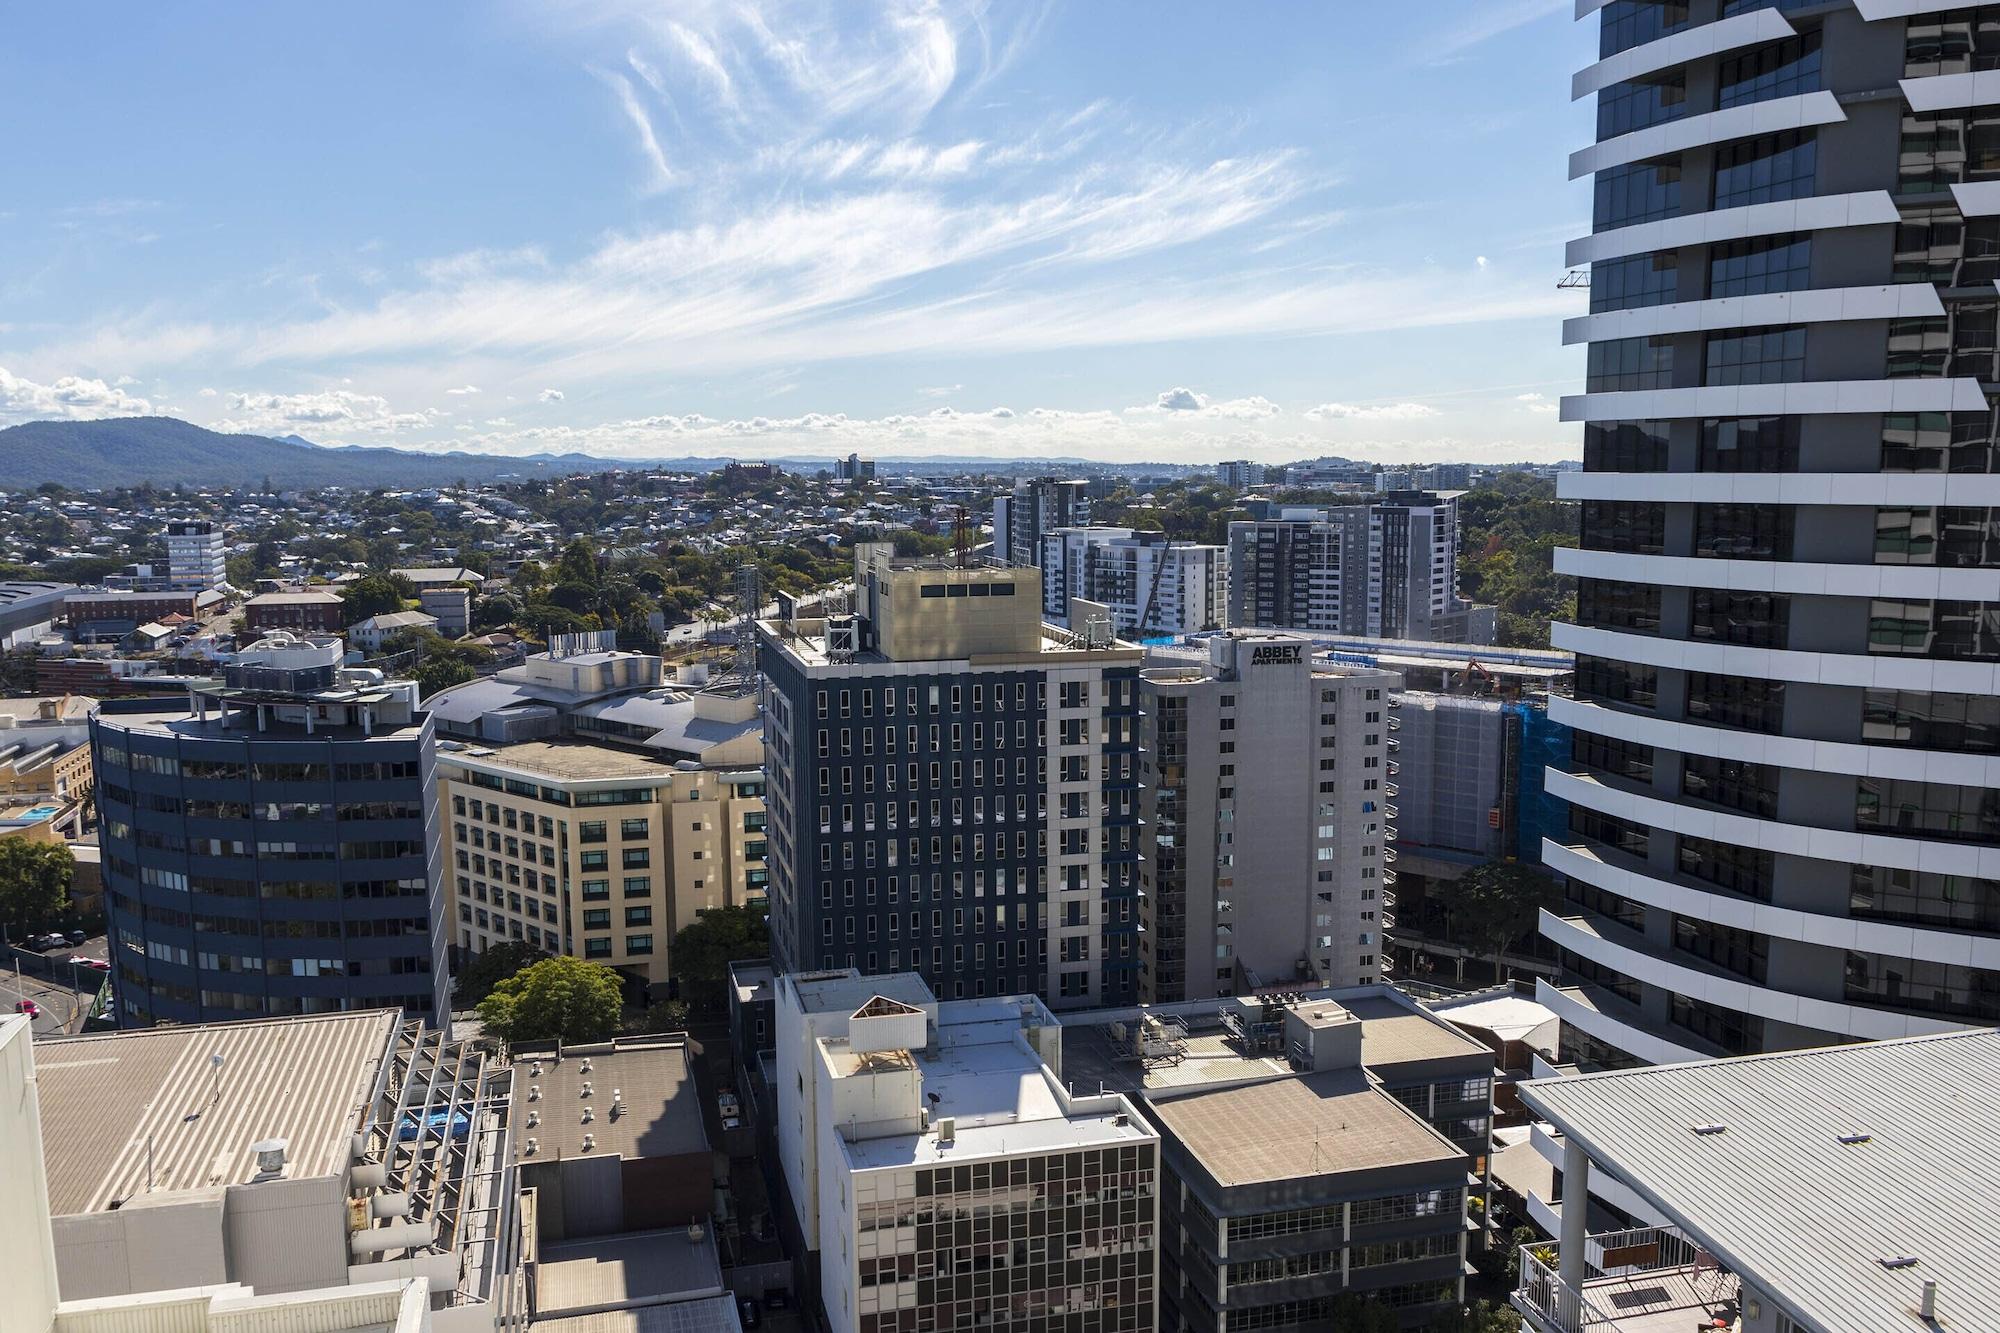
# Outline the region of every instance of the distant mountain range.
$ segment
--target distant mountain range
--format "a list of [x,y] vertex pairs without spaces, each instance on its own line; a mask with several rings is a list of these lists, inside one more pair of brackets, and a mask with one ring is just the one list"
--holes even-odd
[[[731,461],[725,458],[610,459],[579,453],[515,456],[318,445],[294,434],[281,438],[216,432],[172,417],[155,416],[79,421],[37,421],[0,430],[0,492],[54,482],[82,490],[148,483],[159,485],[275,487],[278,491],[324,487],[416,487],[549,477],[623,469],[713,470]],[[1180,464],[1106,464],[1071,458],[928,458],[879,458],[882,472],[939,476],[974,473],[1026,475],[1049,470],[1072,473],[1086,469],[1108,475],[1174,476],[1191,470]],[[789,470],[832,469],[832,458],[770,458]]]

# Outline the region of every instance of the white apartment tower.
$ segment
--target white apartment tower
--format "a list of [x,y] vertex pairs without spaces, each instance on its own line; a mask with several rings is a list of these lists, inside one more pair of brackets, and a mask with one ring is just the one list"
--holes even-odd
[[1227,549],[1219,546],[1171,543],[1163,533],[1110,527],[1062,528],[1044,535],[1040,560],[1044,618],[1072,629],[1071,604],[1078,599],[1108,607],[1116,633],[1129,638],[1175,635],[1224,626],[1227,615]]
[[219,587],[226,582],[226,534],[221,525],[205,520],[170,521],[165,535],[169,584],[173,588],[207,590]]
[[2000,128],[2000,6],[1881,0],[1807,4],[1625,3],[1576,6],[1598,30],[1601,59],[1573,76],[1572,95],[1597,98],[1597,139],[1569,157],[1571,178],[1594,178],[1592,233],[1568,243],[1568,262],[1590,267],[1589,311],[1565,322],[1564,341],[1587,350],[1586,393],[1562,400],[1562,419],[1583,424],[1584,470],[1561,477],[1560,496],[1582,503],[1580,547],[1556,552],[1556,570],[1579,580],[1576,622],[1554,627],[1553,644],[1578,654],[1575,698],[1551,700],[1550,718],[1575,728],[1573,761],[1549,770],[1546,787],[1573,811],[1568,837],[1545,845],[1544,862],[1567,877],[1567,903],[1542,919],[1566,972],[1543,996],[1561,1016],[1564,1060],[1605,1067],[1908,1036],[2000,1021],[2000,455],[1995,429],[1995,280],[2000,274],[2000,168],[1984,147]]
[[[1203,999],[1291,983],[1349,986],[1380,981],[1385,969],[1382,936],[1391,906],[1393,713],[1390,695],[1401,678],[1387,669],[1314,665],[1310,639],[1282,633],[1236,630],[1208,639],[1206,659],[1189,653],[1185,665],[1150,665],[1141,676],[1145,800],[1140,994],[1148,1004]],[[1178,653],[1157,653],[1152,662],[1171,663]]]

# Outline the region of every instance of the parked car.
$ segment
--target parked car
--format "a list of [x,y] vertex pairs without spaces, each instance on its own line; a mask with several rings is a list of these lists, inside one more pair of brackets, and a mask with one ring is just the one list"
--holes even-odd
[[111,971],[111,965],[105,960],[92,958],[80,955],[70,957],[69,962],[73,965],[101,972],[107,972]]
[[39,953],[46,952],[50,946],[47,942],[47,936],[40,934],[35,934],[26,937],[19,942],[18,947],[24,950]]
[[74,929],[67,932],[64,937],[67,944],[73,947],[82,945],[89,937],[86,932],[80,929]]
[[16,1003],[15,1012],[26,1016],[32,1019],[40,1016],[42,1011],[37,1003],[31,999],[23,998]]
[[762,1320],[761,1308],[758,1301],[751,1298],[744,1298],[739,1301],[740,1322],[743,1329],[752,1330],[760,1328]]

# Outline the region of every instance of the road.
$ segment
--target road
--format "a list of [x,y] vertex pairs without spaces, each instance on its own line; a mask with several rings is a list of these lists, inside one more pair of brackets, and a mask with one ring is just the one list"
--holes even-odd
[[77,1033],[104,977],[101,972],[67,963],[72,956],[105,958],[106,941],[100,936],[81,945],[39,954],[12,948],[0,949],[0,1001],[9,1012],[20,999],[32,1000],[42,1011],[30,1024],[35,1035],[45,1037]]

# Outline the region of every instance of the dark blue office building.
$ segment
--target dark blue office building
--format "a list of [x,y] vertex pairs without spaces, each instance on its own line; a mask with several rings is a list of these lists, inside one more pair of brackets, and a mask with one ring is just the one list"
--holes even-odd
[[449,1017],[431,721],[415,707],[414,685],[341,669],[339,641],[315,643],[275,633],[177,707],[146,700],[103,704],[91,726],[115,996],[122,1026],[143,1026],[390,1007],[442,1024]]
[[1138,649],[1107,641],[1092,646],[1041,625],[1036,570],[959,569],[863,550],[859,564],[860,611],[824,620],[767,622],[762,628],[774,966],[781,972],[852,966],[866,973],[918,970],[942,998],[1036,992],[1061,1008],[1136,1002],[1138,969]]

